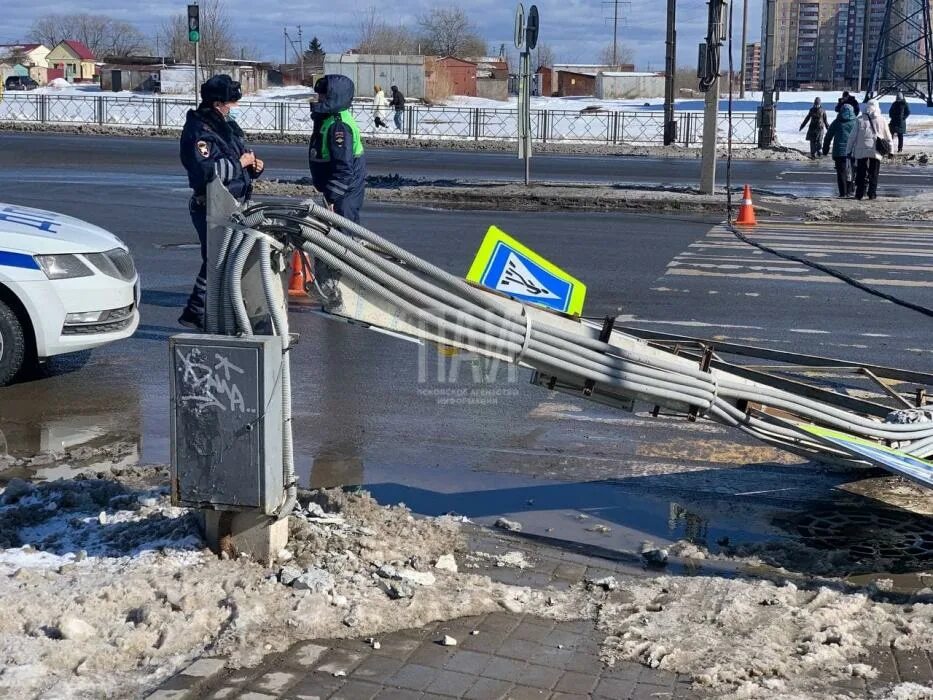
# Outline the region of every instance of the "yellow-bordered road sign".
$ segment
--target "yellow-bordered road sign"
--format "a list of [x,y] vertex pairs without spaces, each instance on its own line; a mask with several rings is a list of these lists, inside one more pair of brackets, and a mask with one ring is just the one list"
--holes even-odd
[[488,231],[468,273],[467,280],[506,294],[520,301],[534,304],[571,315],[581,315],[587,288],[582,282],[531,250],[498,228],[492,225]]
[[902,476],[933,489],[933,462],[913,456],[892,448],[838,431],[812,425],[801,425],[800,427],[826,442],[858,455],[868,461],[898,475]]

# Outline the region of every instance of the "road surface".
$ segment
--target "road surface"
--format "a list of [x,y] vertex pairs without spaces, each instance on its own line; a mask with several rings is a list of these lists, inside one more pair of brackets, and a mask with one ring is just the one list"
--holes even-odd
[[[385,501],[402,501],[422,513],[459,512],[485,522],[503,514],[521,521],[528,532],[609,548],[634,547],[641,538],[664,542],[691,535],[714,547],[724,537],[736,543],[794,536],[794,519],[817,511],[856,512],[879,507],[875,499],[836,488],[862,480],[862,474],[826,472],[712,424],[621,412],[528,386],[529,373],[501,367],[490,381],[482,365],[465,357],[445,358],[409,343],[323,319],[296,307],[292,325],[302,338],[293,355],[296,454],[303,485],[364,484]],[[494,223],[589,284],[587,315],[613,314],[628,325],[929,371],[932,361],[929,319],[764,255],[715,230],[715,220],[626,214],[462,212],[371,205],[364,210],[364,224],[449,271],[464,274],[487,227]],[[21,149],[16,177],[2,180],[4,201],[76,215],[114,231],[130,245],[142,275],[142,325],[134,339],[96,351],[82,368],[58,362],[49,377],[0,390],[0,447],[19,455],[75,445],[128,441],[143,464],[169,461],[168,336],[181,331],[175,322],[199,264],[186,208],[187,193],[173,174],[168,143],[106,140],[99,156],[86,149],[94,140],[38,136],[27,157]],[[916,301],[931,301],[933,232],[882,233],[819,228],[771,233],[769,243],[827,261]],[[70,148],[57,156],[78,163],[77,177],[47,178],[57,148]],[[166,151],[156,166],[131,160],[139,152]],[[917,516],[895,509],[906,529],[917,526]],[[16,138],[19,150],[31,142]]]

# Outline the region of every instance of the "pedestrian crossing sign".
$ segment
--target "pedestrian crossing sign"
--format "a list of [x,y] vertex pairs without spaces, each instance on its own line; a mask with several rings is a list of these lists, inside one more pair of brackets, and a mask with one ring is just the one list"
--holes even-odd
[[933,462],[910,455],[901,451],[838,431],[811,425],[800,425],[800,427],[824,441],[841,448],[891,472],[906,478],[933,489]]
[[493,225],[488,231],[468,273],[467,280],[504,293],[520,301],[534,304],[571,315],[582,314],[586,291],[584,284]]

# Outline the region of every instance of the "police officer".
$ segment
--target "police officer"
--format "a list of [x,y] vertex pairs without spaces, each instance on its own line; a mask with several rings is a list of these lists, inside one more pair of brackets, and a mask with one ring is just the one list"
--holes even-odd
[[309,148],[309,161],[314,187],[323,194],[326,201],[335,212],[355,222],[359,222],[359,215],[363,203],[365,187],[365,156],[359,128],[350,110],[354,94],[354,83],[343,75],[324,75],[313,87],[319,98],[311,107],[314,127]]
[[252,182],[263,172],[264,164],[245,144],[243,132],[236,120],[238,103],[242,96],[240,84],[227,75],[222,74],[211,77],[200,87],[201,103],[195,110],[189,110],[180,141],[180,156],[193,192],[189,205],[189,212],[201,244],[202,265],[186,307],[179,319],[179,323],[190,328],[203,329],[206,291],[207,224],[206,217],[206,187],[214,178],[219,179],[232,195],[243,203],[251,196]]

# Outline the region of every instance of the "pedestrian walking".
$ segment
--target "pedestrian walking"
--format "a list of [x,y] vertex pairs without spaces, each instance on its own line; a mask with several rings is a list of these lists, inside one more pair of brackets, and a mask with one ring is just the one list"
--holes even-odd
[[353,81],[344,75],[324,75],[315,84],[314,89],[319,98],[311,107],[314,127],[309,148],[309,163],[314,187],[322,193],[328,205],[337,213],[355,222],[359,222],[365,191],[365,155],[359,128],[350,110],[355,88]]
[[201,102],[195,110],[189,110],[180,140],[180,157],[187,174],[193,194],[189,202],[189,214],[198,236],[201,248],[201,267],[185,308],[178,320],[180,324],[190,328],[203,329],[206,292],[207,227],[206,188],[209,182],[218,179],[238,201],[245,203],[250,197],[254,181],[264,171],[264,164],[246,145],[243,132],[236,120],[238,103],[242,96],[240,84],[227,75],[222,74],[211,77],[200,88]]
[[837,113],[841,112],[842,106],[848,104],[852,107],[855,115],[858,116],[860,113],[860,108],[857,99],[847,91],[843,91],[842,95],[837,102],[835,109]]
[[809,124],[807,131],[806,138],[810,144],[810,159],[817,159],[821,154],[821,148],[823,141],[823,137],[829,126],[825,110],[822,106],[820,97],[816,97],[813,104],[801,125],[799,131]]
[[858,117],[856,130],[847,145],[847,150],[857,161],[855,198],[861,200],[867,192],[868,198],[872,200],[876,198],[877,186],[882,158],[890,154],[891,144],[891,134],[888,126],[883,120],[877,100],[871,99],[866,103],[864,112]]
[[889,125],[891,133],[897,137],[897,153],[902,152],[904,136],[906,133],[906,121],[910,114],[910,108],[902,92],[898,91],[895,100],[889,109],[888,115],[890,120]]
[[391,88],[391,98],[390,103],[394,110],[394,121],[396,128],[400,131],[404,131],[403,122],[405,107],[405,98],[397,86],[393,85]]
[[844,104],[842,109],[827,130],[823,143],[823,154],[827,155],[832,145],[832,153],[836,174],[839,197],[845,197],[854,195],[854,171],[853,162],[848,154],[848,144],[856,128],[856,117],[850,104]]
[[388,113],[388,107],[389,103],[382,89],[379,85],[374,85],[374,123],[377,128],[389,128],[386,120]]

